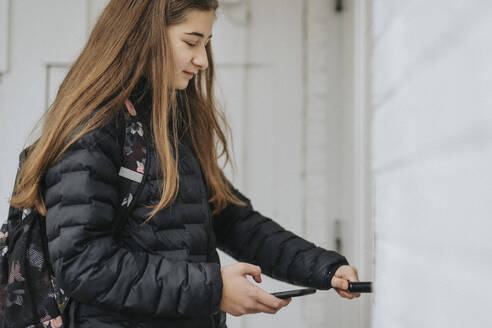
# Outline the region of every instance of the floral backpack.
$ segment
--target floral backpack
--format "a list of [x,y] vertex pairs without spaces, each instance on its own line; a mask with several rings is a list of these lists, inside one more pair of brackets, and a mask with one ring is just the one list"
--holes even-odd
[[[45,217],[33,209],[20,209],[10,206],[7,221],[0,229],[0,328],[29,328],[46,327],[50,328],[68,327],[70,319],[67,313],[71,300],[57,284],[50,264],[46,232]],[[147,170],[147,137],[144,133],[143,125],[140,120],[132,103],[127,99],[125,103],[127,109],[124,113],[125,128],[121,133],[126,133],[122,138],[123,164],[119,172],[120,182],[124,191],[120,209],[123,213],[121,221],[117,223],[114,231],[115,239],[119,235],[143,188],[144,174]],[[20,168],[31,147],[22,150],[19,159]]]

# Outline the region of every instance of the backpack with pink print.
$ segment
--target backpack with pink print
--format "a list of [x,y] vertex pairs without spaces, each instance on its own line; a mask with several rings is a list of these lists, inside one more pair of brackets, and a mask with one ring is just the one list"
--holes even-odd
[[[70,317],[67,312],[71,298],[58,286],[50,264],[46,232],[45,217],[33,209],[21,209],[10,206],[7,221],[0,229],[0,328],[70,327]],[[123,164],[119,172],[123,192],[120,209],[123,219],[115,225],[114,235],[117,239],[143,188],[144,176],[147,169],[147,136],[144,132],[143,125],[131,102],[127,99],[125,103],[127,110],[123,114],[125,123],[122,148],[123,154]],[[23,150],[19,157],[19,169],[30,150],[32,146]]]

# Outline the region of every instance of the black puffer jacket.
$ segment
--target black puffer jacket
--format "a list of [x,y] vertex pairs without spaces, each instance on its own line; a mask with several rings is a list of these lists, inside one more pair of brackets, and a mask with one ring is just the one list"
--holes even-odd
[[[217,246],[238,260],[259,265],[264,273],[274,278],[299,285],[325,289],[329,289],[332,275],[339,266],[347,263],[344,257],[334,252],[322,249],[287,231],[270,219],[253,210],[248,199],[235,190],[236,194],[247,202],[247,206],[230,205],[218,215],[212,215],[200,166],[190,146],[183,140],[180,145],[179,171],[180,175],[179,196],[171,206],[160,212],[146,224],[141,224],[150,210],[144,205],[155,205],[160,198],[161,175],[154,146],[150,146],[150,164],[144,189],[122,235],[120,247],[112,238],[112,228],[118,219],[116,210],[120,204],[119,179],[118,172],[122,159],[116,119],[104,127],[90,132],[70,147],[57,163],[49,168],[43,180],[47,213],[47,229],[50,257],[59,284],[75,301],[72,309],[75,327],[225,327],[225,313],[220,311],[222,284]],[[138,113],[145,115],[148,132],[150,105],[148,100],[134,105]]]

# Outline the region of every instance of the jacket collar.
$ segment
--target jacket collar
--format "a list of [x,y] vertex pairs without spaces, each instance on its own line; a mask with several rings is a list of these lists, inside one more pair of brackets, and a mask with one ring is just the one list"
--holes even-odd
[[130,94],[129,99],[132,103],[137,111],[137,115],[150,116],[152,109],[152,94],[151,89],[148,84],[144,77],[137,84]]

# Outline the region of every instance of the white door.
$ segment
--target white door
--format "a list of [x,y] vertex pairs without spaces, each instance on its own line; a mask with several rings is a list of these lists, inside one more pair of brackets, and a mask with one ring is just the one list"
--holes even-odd
[[[367,173],[367,117],[364,112],[364,83],[360,79],[365,77],[365,40],[361,40],[365,31],[367,9],[362,2],[344,1],[341,13],[336,10],[337,1],[315,0],[231,0],[222,2],[215,31],[214,50],[218,71],[219,93],[232,126],[238,173],[227,172],[237,186],[251,199],[254,207],[286,228],[325,248],[334,249],[341,245],[341,251],[359,270],[360,280],[372,280],[372,252]],[[320,291],[315,295],[296,299],[276,315],[253,315],[240,318],[228,317],[229,327],[325,327],[329,324],[338,327],[370,327],[371,296],[366,294],[354,302],[339,298],[334,291]],[[260,286],[269,292],[297,288],[271,279],[265,279]],[[235,263],[232,259],[222,254],[223,264]]]

